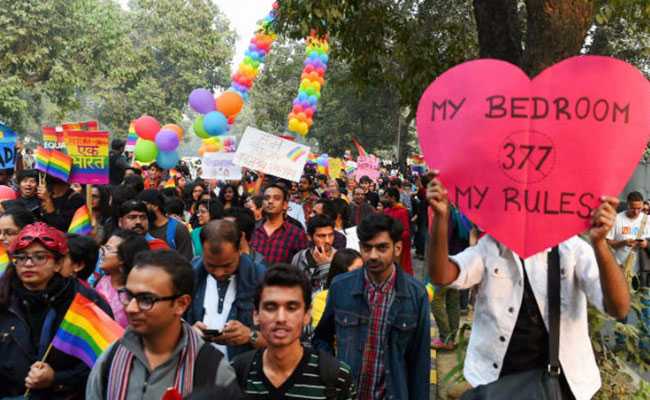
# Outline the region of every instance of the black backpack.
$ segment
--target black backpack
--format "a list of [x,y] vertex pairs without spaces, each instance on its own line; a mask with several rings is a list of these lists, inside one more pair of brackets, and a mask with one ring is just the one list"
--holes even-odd
[[[328,353],[321,350],[319,353],[319,363],[320,377],[325,386],[325,395],[328,400],[336,400],[338,392],[337,387],[339,364],[338,360]],[[245,394],[247,378],[253,361],[256,355],[259,350],[253,350],[237,356],[233,359],[232,364],[237,376],[237,381],[243,394]]]
[[[221,352],[209,343],[205,342],[200,348],[195,361],[193,377],[193,392],[202,389],[213,387],[218,368],[224,356]],[[108,384],[110,369],[113,360],[119,343],[115,343],[111,348],[100,370],[101,374],[102,387],[105,399],[107,398]]]

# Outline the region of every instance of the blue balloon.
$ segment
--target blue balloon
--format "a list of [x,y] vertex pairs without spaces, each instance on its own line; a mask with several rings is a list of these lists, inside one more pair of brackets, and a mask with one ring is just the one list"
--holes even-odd
[[176,151],[164,152],[160,151],[156,159],[157,164],[163,169],[170,169],[175,168],[179,161],[180,161],[180,157]]
[[328,55],[324,54],[320,57],[322,63],[325,64],[327,64],[329,60],[329,59]]
[[217,111],[213,111],[205,115],[204,120],[204,128],[206,132],[212,136],[216,136],[221,135],[225,132],[228,125],[227,119],[221,112]]

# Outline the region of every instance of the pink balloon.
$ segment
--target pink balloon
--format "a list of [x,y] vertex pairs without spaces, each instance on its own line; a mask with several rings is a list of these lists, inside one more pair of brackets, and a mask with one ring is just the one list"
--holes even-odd
[[160,130],[160,124],[155,118],[145,115],[135,120],[134,125],[135,130],[138,136],[143,139],[153,141],[155,140],[156,135]]
[[15,200],[16,198],[16,193],[14,190],[9,187],[4,185],[0,185],[0,201],[11,200]]

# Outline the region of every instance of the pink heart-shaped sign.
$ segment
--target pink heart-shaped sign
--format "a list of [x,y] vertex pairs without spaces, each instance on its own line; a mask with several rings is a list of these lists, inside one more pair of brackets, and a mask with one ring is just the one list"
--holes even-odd
[[532,80],[518,67],[506,62],[488,59],[467,62],[448,70],[429,86],[420,101],[417,114],[417,127],[421,148],[429,167],[439,170],[441,179],[449,191],[450,200],[477,225],[520,256],[527,257],[558,243],[589,228],[591,211],[599,206],[601,195],[618,195],[636,167],[645,148],[650,132],[650,84],[640,71],[621,60],[597,56],[580,56],[567,59],[545,70]]

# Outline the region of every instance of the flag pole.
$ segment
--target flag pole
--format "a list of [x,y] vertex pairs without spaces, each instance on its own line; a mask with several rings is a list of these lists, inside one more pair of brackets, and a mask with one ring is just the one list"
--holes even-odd
[[[48,356],[53,346],[53,342],[50,342],[50,343],[47,348],[45,353],[40,361],[43,363],[44,363]],[[25,399],[29,398],[30,390],[31,389],[27,388],[23,396]]]
[[92,184],[87,184],[86,187],[86,204],[89,214],[93,231],[96,226],[96,220],[93,213],[92,198],[92,188],[93,188]]

